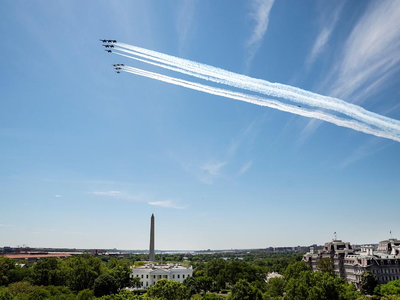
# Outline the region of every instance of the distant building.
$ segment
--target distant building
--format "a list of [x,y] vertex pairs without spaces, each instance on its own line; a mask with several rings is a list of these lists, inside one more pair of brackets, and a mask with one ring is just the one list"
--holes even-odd
[[303,256],[303,261],[307,263],[314,271],[317,271],[317,263],[322,258],[330,258],[333,263],[335,273],[340,277],[344,278],[350,283],[354,283],[357,288],[360,288],[361,277],[364,272],[370,272],[376,275],[380,283],[383,284],[393,280],[400,280],[400,240],[394,239],[391,239],[380,242],[376,252],[372,246],[362,246],[360,251],[355,251],[349,243],[342,242],[341,240],[334,240],[325,244],[324,248],[315,253],[313,248],[311,247],[309,252]]
[[178,281],[182,283],[185,279],[193,275],[193,271],[192,267],[186,267],[179,265],[175,265],[171,264],[167,265],[157,265],[150,264],[140,267],[134,267],[133,270],[132,277],[139,277],[141,280],[143,289],[155,284],[158,280],[163,279],[173,280]]
[[274,272],[270,273],[268,273],[265,280],[268,283],[271,279],[276,278],[282,278],[283,276],[278,273]]

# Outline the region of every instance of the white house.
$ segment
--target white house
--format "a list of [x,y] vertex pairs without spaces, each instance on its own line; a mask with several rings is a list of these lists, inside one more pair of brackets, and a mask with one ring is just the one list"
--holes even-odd
[[132,277],[139,277],[142,283],[142,287],[146,288],[155,284],[158,280],[163,279],[173,280],[178,281],[182,283],[186,278],[193,275],[193,270],[192,266],[186,267],[179,265],[170,264],[166,265],[158,265],[149,264],[139,267],[133,267]]

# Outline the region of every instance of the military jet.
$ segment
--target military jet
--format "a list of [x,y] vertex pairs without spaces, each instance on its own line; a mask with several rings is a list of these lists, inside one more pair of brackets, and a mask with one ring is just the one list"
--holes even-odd
[[116,71],[117,75],[118,74],[122,73],[120,71]]
[[300,105],[296,105],[300,108],[302,107]]
[[111,51],[113,50],[106,50],[108,49],[104,50],[109,53],[113,52]]
[[113,64],[114,67],[120,66],[124,66],[124,64]]
[[108,41],[106,40],[98,39],[104,43],[106,43]]
[[106,44],[108,45],[101,45],[107,48],[114,48],[114,45],[110,45]]
[[119,67],[116,67],[115,70],[121,70],[123,68]]

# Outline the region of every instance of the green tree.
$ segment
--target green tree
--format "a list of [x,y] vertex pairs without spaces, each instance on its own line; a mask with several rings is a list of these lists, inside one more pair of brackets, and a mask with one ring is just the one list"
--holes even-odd
[[218,296],[217,294],[211,293],[212,294],[207,294],[203,295],[197,294],[191,297],[190,300],[221,300],[226,299],[226,298],[222,296]]
[[135,267],[140,267],[145,265],[145,262],[143,261],[135,261],[134,264]]
[[130,277],[132,273],[129,265],[124,263],[122,260],[120,263],[114,265],[114,267],[110,270],[110,274],[114,277],[117,282],[118,290],[120,290],[126,287],[130,287],[131,285],[131,277]]
[[139,277],[132,277],[130,282],[130,286],[134,288],[138,288],[138,289],[142,287],[142,283]]
[[17,282],[9,285],[8,288],[9,292],[14,296],[16,296],[20,294],[28,294],[34,291],[37,287],[31,285],[31,283],[27,282]]
[[393,280],[395,281],[391,281],[386,284],[382,284],[379,288],[379,291],[381,295],[400,295],[400,280]]
[[293,278],[298,278],[301,274],[302,272],[306,271],[310,271],[310,269],[308,265],[306,263],[302,262],[295,262],[287,267],[284,273],[284,276],[287,281],[288,281]]
[[61,267],[61,260],[54,258],[45,258],[40,260],[34,264],[32,268],[33,270],[32,274],[33,280],[36,285],[64,285],[66,281],[66,275],[63,271]]
[[118,283],[117,281],[112,275],[108,274],[103,274],[98,277],[94,282],[94,294],[96,297],[100,297],[106,295],[114,294],[117,293],[118,289]]
[[254,287],[246,280],[241,279],[243,280],[239,280],[233,287],[232,290],[232,294],[231,294],[229,299],[232,300],[262,300],[262,295],[261,291]]
[[95,281],[97,277],[104,273],[104,271],[101,260],[92,256],[88,254],[84,254],[71,257],[64,261],[64,265],[65,271],[67,275],[67,284],[72,290],[77,292],[86,289],[92,289]]
[[361,277],[361,281],[360,288],[361,292],[366,295],[372,295],[375,289],[379,283],[376,276],[373,274],[369,272],[364,272]]
[[387,296],[383,296],[380,300],[400,300],[400,296],[396,295],[385,295]]
[[2,289],[0,287],[0,300],[12,300],[14,298],[10,292],[6,288]]
[[285,290],[286,283],[284,279],[282,278],[277,277],[275,278],[271,278],[268,283],[266,289],[266,295],[268,295],[270,297],[278,297],[283,296],[283,294]]
[[333,260],[327,257],[326,258],[322,258],[317,261],[317,267],[318,271],[325,273],[332,274],[330,275],[335,275]]
[[359,296],[352,286],[346,283],[343,278],[339,278],[328,273],[324,273],[308,271],[302,271],[297,278],[292,277],[287,284],[285,299],[296,300],[301,300],[305,299],[310,300],[318,300],[322,299],[337,300],[354,300]]
[[191,276],[188,276],[183,282],[188,292],[189,297],[194,296],[192,295],[197,294],[200,292],[200,288],[198,282],[195,277]]
[[5,257],[0,257],[0,286],[2,285],[6,285],[9,283],[8,272],[16,267],[15,264],[15,263],[12,259]]
[[31,280],[32,272],[32,268],[24,268],[18,265],[16,265],[15,268],[11,269],[7,274],[8,279],[9,283],[13,283],[21,281],[29,281]]
[[200,290],[201,290],[205,293],[210,290],[213,282],[212,278],[208,276],[204,276],[200,277],[196,277],[197,284]]
[[51,295],[50,292],[43,288],[38,288],[29,294],[27,299],[30,300],[44,300],[48,299]]
[[220,273],[224,268],[225,270],[226,262],[222,259],[214,259],[207,263],[206,268],[206,275],[210,277],[215,281],[216,281],[216,278]]
[[87,289],[80,291],[77,295],[76,300],[90,300],[95,298],[95,297],[92,290],[88,289]]
[[170,280],[164,279],[160,279],[162,280],[158,280],[154,286],[149,287],[147,294],[151,297],[154,298],[159,298],[165,300],[186,300],[188,295],[186,287],[181,283],[177,281]]

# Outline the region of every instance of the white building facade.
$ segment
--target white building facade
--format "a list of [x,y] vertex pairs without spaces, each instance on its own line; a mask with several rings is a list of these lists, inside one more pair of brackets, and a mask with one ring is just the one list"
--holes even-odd
[[132,277],[136,277],[140,278],[142,284],[142,288],[147,288],[155,284],[158,280],[162,279],[173,280],[183,283],[185,279],[193,275],[193,270],[192,266],[188,267],[183,267],[185,266],[171,264],[167,265],[157,265],[149,264],[147,265],[133,268]]

